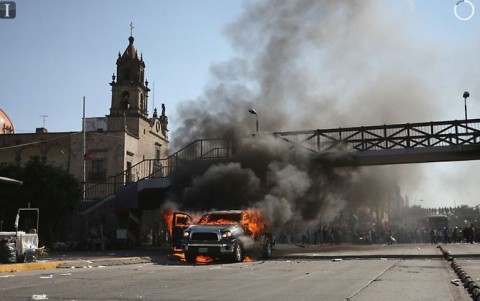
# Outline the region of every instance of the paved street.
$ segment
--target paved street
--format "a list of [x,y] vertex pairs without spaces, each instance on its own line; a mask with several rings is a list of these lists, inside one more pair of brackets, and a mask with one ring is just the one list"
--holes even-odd
[[473,280],[480,281],[480,245],[445,245],[441,249],[434,245],[411,245],[318,246],[304,246],[276,245],[275,260],[228,264],[216,263],[205,265],[193,265],[181,262],[176,258],[154,250],[140,250],[134,251],[50,254],[43,264],[58,262],[60,267],[0,273],[0,300],[30,300],[34,299],[63,300],[348,300],[457,300],[463,301],[475,300],[464,287],[451,265],[444,257],[442,250],[456,256],[455,261],[464,268]]
[[444,260],[395,260],[346,260],[342,261],[308,260],[290,260],[228,264],[202,265],[157,265],[153,263],[78,269],[59,269],[44,271],[27,271],[2,275],[0,294],[2,300],[32,299],[36,296],[43,296],[49,300],[407,300],[470,300],[462,286],[452,285],[450,281],[454,276]]

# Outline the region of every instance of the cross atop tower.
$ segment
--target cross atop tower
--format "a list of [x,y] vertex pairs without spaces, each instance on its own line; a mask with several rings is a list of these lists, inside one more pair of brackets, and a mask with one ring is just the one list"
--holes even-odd
[[130,36],[133,36],[133,31],[134,25],[133,27],[133,22],[130,23],[130,28],[131,32]]

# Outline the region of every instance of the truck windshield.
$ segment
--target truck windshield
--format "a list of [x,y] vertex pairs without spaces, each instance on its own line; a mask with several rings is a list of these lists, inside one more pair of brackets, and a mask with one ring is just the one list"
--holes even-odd
[[218,214],[214,213],[216,214],[207,214],[203,216],[202,217],[199,222],[199,224],[235,224],[240,223],[242,218],[240,213],[230,213]]

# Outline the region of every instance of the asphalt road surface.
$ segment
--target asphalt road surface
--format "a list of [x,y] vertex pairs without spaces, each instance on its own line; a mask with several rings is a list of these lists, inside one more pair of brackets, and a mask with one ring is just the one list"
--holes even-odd
[[[452,282],[458,277],[447,260],[438,257],[407,258],[350,258],[340,259],[302,258],[297,258],[227,264],[192,265],[170,259],[162,260],[157,263],[143,263],[111,266],[95,265],[78,268],[67,268],[0,273],[0,300],[199,300],[351,300],[355,301],[366,300],[442,300],[469,301],[473,300],[465,288]],[[460,260],[470,267],[480,266],[479,259],[471,258]],[[419,250],[416,245],[403,247],[402,252]],[[386,246],[368,247],[372,254]]]

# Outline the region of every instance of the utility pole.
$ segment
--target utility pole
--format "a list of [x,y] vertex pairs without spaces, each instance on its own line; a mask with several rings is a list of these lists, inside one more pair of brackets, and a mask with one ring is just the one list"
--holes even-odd
[[85,108],[85,95],[83,98],[83,118],[82,123],[83,149],[83,153],[82,160],[83,158],[82,185],[83,187],[82,192],[83,190],[82,197],[82,201],[85,202],[86,200],[86,129]]

